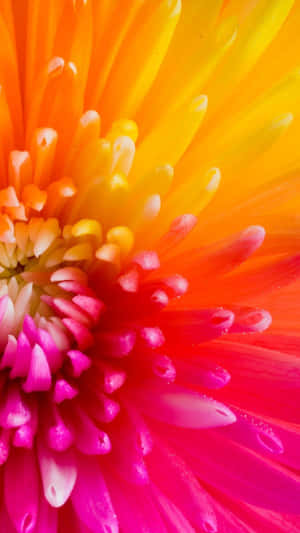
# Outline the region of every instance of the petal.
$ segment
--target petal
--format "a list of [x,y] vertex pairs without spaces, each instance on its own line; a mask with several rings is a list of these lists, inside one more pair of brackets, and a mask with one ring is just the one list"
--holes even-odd
[[36,461],[32,452],[28,450],[15,449],[11,453],[5,468],[4,477],[4,493],[8,512],[13,523],[18,533],[33,533],[37,522],[39,494],[38,485],[38,477]]
[[[195,533],[195,530],[187,519],[184,515],[174,503],[173,501],[168,498],[156,487],[152,484],[151,489],[153,494],[155,503],[167,526],[169,533]],[[207,531],[213,533],[213,529]]]
[[119,533],[117,517],[113,508],[108,490],[98,462],[92,459],[82,457],[78,463],[78,475],[77,482],[71,497],[74,508],[81,521],[90,529],[92,533]]
[[[147,487],[135,486],[126,482],[120,477],[115,476],[110,471],[106,475],[107,482],[116,513],[119,520],[120,530],[124,533],[130,533],[134,532],[145,533],[167,533],[166,527],[157,509],[154,504]],[[126,498],[123,497],[126,493]]]
[[44,533],[57,533],[58,517],[57,510],[50,506],[43,496],[40,499],[39,508],[39,512],[36,527],[36,531],[38,532],[40,531]]
[[46,447],[40,442],[38,449],[40,468],[44,491],[44,495],[49,504],[53,507],[57,508],[63,506],[70,496],[75,484],[77,476],[77,471],[75,455],[73,451],[55,452]]
[[[269,460],[220,436],[216,438],[216,433],[207,431],[205,435],[200,432],[186,433],[180,436],[180,448],[184,456],[189,456],[188,462],[192,467],[195,473],[206,482],[220,490],[229,496],[267,509],[271,509],[277,512],[299,514],[300,490],[299,476]],[[179,440],[177,440],[176,448],[179,444]]]
[[169,499],[174,504],[179,508],[186,518],[196,527],[206,532],[213,533],[217,531],[217,522],[212,503],[212,500],[206,491],[204,490],[187,465],[176,453],[165,445],[159,440],[154,448],[152,453],[148,456],[149,471],[152,480]]
[[224,405],[204,395],[174,384],[165,385],[161,385],[148,381],[140,388],[136,388],[133,393],[138,402],[140,407],[147,415],[170,424],[187,428],[206,428],[231,424],[236,420],[234,413]]

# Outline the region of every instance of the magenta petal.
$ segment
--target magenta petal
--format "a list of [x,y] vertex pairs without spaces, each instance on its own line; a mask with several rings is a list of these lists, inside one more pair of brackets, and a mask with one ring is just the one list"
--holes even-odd
[[152,369],[154,374],[159,377],[168,381],[173,382],[176,377],[176,370],[171,359],[167,356],[162,354],[155,354],[152,361]]
[[217,522],[213,507],[213,501],[208,494],[202,487],[182,459],[160,442],[154,448],[148,459],[150,476],[153,481],[163,492],[184,514],[187,519],[194,525],[204,531],[213,533],[217,531]]
[[62,361],[62,356],[55,343],[48,331],[39,328],[38,333],[38,338],[37,342],[38,342],[45,353],[47,357],[47,359],[49,366],[53,372],[56,372],[60,366]]
[[120,411],[120,406],[118,402],[102,393],[98,392],[100,393],[95,393],[95,395],[85,396],[86,403],[85,406],[90,415],[93,417],[95,421],[102,423],[108,423],[115,419]]
[[157,327],[142,327],[139,331],[139,344],[148,349],[155,349],[160,347],[164,344],[165,340],[164,334],[163,333],[161,329]]
[[224,387],[229,382],[231,377],[227,370],[201,357],[200,357],[193,361],[179,360],[175,362],[175,366],[179,380],[191,385],[197,385],[211,389],[218,389]]
[[28,339],[25,334],[21,332],[18,337],[17,342],[17,346],[16,357],[14,365],[10,373],[11,378],[21,377],[25,377],[29,369],[32,351],[32,349]]
[[34,533],[38,512],[38,504],[39,492],[37,467],[34,455],[31,451],[25,450],[15,449],[11,454],[5,468],[4,475],[4,489],[5,499],[9,515],[16,529],[17,533]]
[[36,527],[36,533],[40,532],[43,533],[57,533],[58,513],[56,509],[50,506],[43,496],[41,494],[39,505],[39,510],[37,522]]
[[116,513],[113,508],[109,493],[103,476],[101,472],[99,463],[95,460],[81,457],[78,466],[78,476],[76,484],[71,497],[75,511],[80,519],[89,529],[93,533],[118,533],[119,529]]
[[40,346],[37,343],[32,350],[32,355],[29,369],[27,378],[22,388],[27,392],[40,391],[46,391],[50,389],[52,380],[51,373],[47,359],[46,355]]
[[38,336],[38,329],[33,319],[30,315],[26,315],[24,319],[22,328],[24,333],[31,343],[35,344],[37,342]]
[[234,412],[237,418],[236,423],[231,426],[218,429],[218,431],[227,438],[235,441],[258,452],[270,455],[281,455],[284,451],[284,447],[282,441],[269,425],[255,417],[237,409],[233,409]]
[[0,517],[1,531],[3,531],[3,533],[16,533],[16,531],[9,517],[5,504],[3,504],[0,510]]
[[180,386],[172,384],[166,385],[153,383],[149,382],[143,384],[141,388],[135,390],[134,395],[138,402],[141,409],[148,415],[158,420],[177,426],[189,428],[205,428],[221,426],[225,426],[234,422],[236,418],[233,412],[223,404],[204,395]]
[[103,302],[98,299],[89,296],[81,295],[77,295],[71,300],[79,307],[85,311],[92,319],[95,324],[98,322],[101,315],[105,311],[105,306]]
[[111,365],[107,363],[102,362],[98,362],[97,365],[102,374],[102,382],[104,393],[111,394],[117,390],[122,387],[126,380],[126,373],[121,369],[116,368]]
[[202,434],[187,432],[183,437],[182,433],[177,443],[184,456],[189,456],[188,460],[197,475],[202,479],[231,497],[278,512],[298,514],[300,505],[300,487],[299,476],[265,457],[259,455],[225,438],[216,435],[217,431],[207,432],[204,439]]
[[28,422],[31,416],[31,412],[28,406],[24,400],[22,395],[20,392],[18,385],[12,384],[11,383],[5,395],[2,391],[2,396],[3,398],[0,405],[0,423],[2,427],[7,428],[19,427]]
[[77,396],[78,394],[78,389],[70,384],[64,379],[63,378],[59,378],[56,382],[54,388],[53,395],[53,399],[55,403],[59,404],[65,401],[66,400],[70,400]]
[[17,447],[22,447],[30,449],[32,448],[34,442],[34,438],[37,430],[38,425],[38,421],[37,410],[35,406],[31,406],[31,416],[27,423],[24,424],[16,429],[14,434],[13,441],[13,445]]
[[[168,528],[168,533],[196,533],[196,531],[191,524],[184,515],[174,503],[173,501],[165,496],[165,494],[152,484],[151,488],[154,498],[155,503],[166,524]],[[210,531],[213,533],[213,529]]]
[[63,281],[57,284],[62,289],[67,292],[71,292],[75,294],[81,294],[87,296],[93,296],[93,292],[90,288],[83,284],[76,281]]
[[123,409],[118,419],[118,424],[112,432],[112,452],[110,455],[110,459],[116,470],[125,480],[138,485],[148,484],[149,480],[140,439],[131,419],[127,416],[125,414]]
[[136,532],[147,533],[168,533],[168,532],[161,516],[154,504],[151,494],[147,486],[141,487],[142,486],[135,487],[134,485],[127,483],[121,478],[109,473],[106,476],[107,482],[117,516],[119,520],[120,530],[123,533],[131,533]]
[[14,365],[16,360],[17,348],[17,341],[14,336],[8,334],[8,338],[6,346],[1,360],[0,367],[2,369],[8,367],[12,368]]
[[91,366],[91,359],[86,355],[80,351],[78,350],[71,350],[67,352],[68,359],[69,358],[71,370],[71,374],[72,376],[77,378],[86,370]]
[[10,446],[11,430],[5,429],[1,429],[0,432],[0,466],[4,464],[8,459],[10,451]]
[[68,427],[62,418],[57,407],[53,407],[53,415],[54,421],[46,431],[46,438],[48,446],[52,449],[56,451],[63,451],[67,449],[72,445],[74,440],[74,436],[73,432],[70,427]]
[[53,507],[57,508],[62,506],[68,500],[76,482],[77,474],[77,469],[74,451],[70,450],[63,452],[54,452],[40,443],[38,449],[38,454],[41,474],[44,491],[44,495],[49,504]]
[[65,326],[70,332],[74,337],[77,343],[80,350],[84,350],[89,347],[93,345],[94,341],[94,337],[86,326],[77,321],[72,318],[64,318],[62,321]]
[[122,331],[117,331],[107,332],[101,333],[97,335],[97,349],[104,355],[117,358],[127,356],[132,350],[134,346],[136,338],[135,332],[131,330],[126,330]]
[[77,408],[76,411],[73,424],[76,435],[75,443],[77,447],[83,454],[90,455],[100,455],[109,453],[111,449],[111,445],[110,440],[107,434],[96,426],[81,408]]
[[183,343],[196,344],[208,341],[219,337],[228,332],[234,321],[234,313],[230,310],[219,308],[213,309],[186,310],[174,311],[167,311],[161,314],[159,318],[167,337],[173,343]]

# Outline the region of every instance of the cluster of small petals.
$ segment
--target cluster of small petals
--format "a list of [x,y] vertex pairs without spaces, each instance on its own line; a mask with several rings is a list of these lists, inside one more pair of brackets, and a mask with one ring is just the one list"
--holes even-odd
[[[83,533],[224,533],[299,532],[299,522],[288,514],[299,514],[300,499],[299,466],[299,339],[294,308],[287,305],[299,276],[299,221],[286,215],[289,207],[297,213],[298,204],[286,185],[291,176],[279,183],[275,152],[278,147],[279,169],[286,173],[299,167],[292,157],[286,164],[278,142],[291,139],[290,126],[299,113],[299,68],[287,73],[266,93],[265,82],[248,84],[248,74],[258,60],[258,80],[264,67],[272,81],[274,76],[272,52],[276,34],[284,41],[286,21],[290,23],[293,0],[227,2],[196,0],[128,0],[111,2],[94,0],[8,0],[0,4],[1,51],[0,58],[0,495],[0,532],[9,533]],[[275,223],[278,211],[288,228],[283,235]],[[273,302],[274,289],[280,291],[280,304]],[[265,200],[270,201],[270,212],[265,216]],[[294,187],[299,186],[298,176],[292,176]],[[284,333],[288,323],[291,331],[287,338]],[[274,196],[282,195],[282,206]]]

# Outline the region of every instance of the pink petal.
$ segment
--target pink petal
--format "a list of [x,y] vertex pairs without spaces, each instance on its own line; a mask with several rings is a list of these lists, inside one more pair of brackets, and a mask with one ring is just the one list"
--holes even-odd
[[174,274],[161,279],[161,282],[163,285],[167,290],[169,296],[173,298],[175,297],[179,297],[183,295],[187,292],[189,284],[186,278],[178,274]]
[[228,331],[231,327],[234,321],[234,315],[232,311],[220,308],[213,309],[190,310],[170,311],[166,311],[160,315],[159,320],[166,335],[170,339],[172,343],[184,343],[198,344],[219,337]]
[[[216,432],[207,431],[205,437],[201,434],[186,432],[180,436],[180,449],[182,454],[189,457],[188,461],[200,479],[219,489],[230,497],[240,500],[278,512],[298,514],[300,503],[300,489],[299,476],[288,470],[281,467],[276,463],[249,450],[240,446],[226,438],[216,436]],[[179,447],[179,440],[175,445]]]
[[29,421],[31,416],[31,412],[29,407],[25,401],[18,385],[14,383],[10,384],[6,393],[4,394],[2,391],[2,400],[0,406],[0,425],[5,428],[10,428],[17,427],[21,426]]
[[119,286],[124,292],[131,293],[136,293],[138,289],[139,285],[140,278],[140,274],[137,267],[135,267],[130,269],[117,278],[117,282]]
[[48,362],[45,354],[41,347],[37,343],[32,350],[32,355],[29,369],[27,378],[22,388],[27,392],[40,391],[48,391],[51,387],[52,377]]
[[126,380],[126,373],[122,370],[102,361],[98,361],[97,365],[102,375],[102,381],[100,378],[97,384],[97,389],[101,384],[105,393],[111,394],[117,390],[122,387]]
[[10,518],[14,525],[18,533],[33,533],[35,530],[38,512],[38,504],[39,494],[37,466],[33,452],[28,450],[14,449],[11,453],[4,472],[4,492],[6,505]]
[[31,416],[27,423],[24,424],[16,429],[14,434],[13,441],[13,445],[16,447],[22,447],[30,449],[32,448],[34,442],[34,438],[38,427],[38,422],[37,409],[35,405],[31,405]]
[[104,394],[99,392],[93,394],[89,394],[85,393],[84,404],[87,411],[92,417],[96,421],[102,423],[108,423],[113,421],[120,411],[120,407],[119,403]]
[[14,365],[10,373],[11,378],[13,379],[17,377],[25,377],[29,369],[32,355],[32,349],[28,339],[25,334],[21,332],[18,337],[17,342],[17,346],[16,357]]
[[37,342],[38,334],[38,329],[33,319],[30,315],[25,315],[22,328],[24,333],[31,343],[34,344]]
[[16,533],[16,531],[11,521],[6,508],[5,504],[3,503],[1,508],[0,511],[0,522],[3,533]]
[[79,307],[72,301],[65,298],[53,298],[51,304],[54,309],[58,312],[59,316],[67,317],[87,327],[91,327],[91,320],[89,316]]
[[132,350],[134,346],[136,338],[135,332],[131,330],[123,330],[125,331],[105,332],[101,333],[96,336],[97,342],[97,349],[104,355],[117,358],[127,356]]
[[140,406],[141,410],[149,416],[166,423],[187,428],[206,428],[219,426],[223,426],[234,423],[236,418],[233,412],[223,404],[201,394],[180,386],[172,384],[167,385],[152,383],[148,381],[139,388],[136,388],[133,393]]
[[154,349],[159,348],[164,344],[165,340],[164,334],[163,333],[161,329],[157,327],[141,327],[139,330],[139,343],[143,347],[147,348],[148,349]]
[[237,418],[236,423],[229,427],[216,430],[223,436],[258,452],[270,455],[281,455],[284,451],[284,447],[282,442],[279,437],[268,424],[255,417],[237,409],[233,409],[234,412]]
[[[135,532],[148,533],[168,533],[162,518],[154,504],[147,487],[135,486],[125,482],[121,477],[116,477],[109,472],[106,476],[107,483],[119,522],[122,533],[131,533]],[[126,498],[123,497],[126,493]]]
[[57,407],[53,407],[53,421],[46,431],[46,438],[48,446],[52,449],[56,451],[63,451],[69,448],[73,444],[74,440],[74,434],[71,428],[66,424],[61,415]]
[[60,378],[55,382],[53,394],[53,399],[55,403],[59,404],[65,401],[66,400],[70,400],[77,396],[79,392],[77,388],[69,383],[63,378]]
[[148,474],[144,459],[142,447],[135,428],[132,423],[132,421],[125,413],[123,409],[118,419],[118,423],[112,431],[112,451],[110,455],[110,460],[118,472],[125,480],[138,485],[143,485],[149,482]]
[[81,458],[78,467],[78,478],[71,497],[74,508],[81,521],[90,529],[92,533],[118,533],[119,529],[118,525],[117,516],[113,508],[109,493],[104,479],[101,473],[99,464],[95,459]]
[[99,321],[100,317],[105,310],[105,306],[103,302],[96,298],[88,296],[77,294],[72,300],[77,306],[85,311],[91,318],[95,324]]
[[83,454],[90,455],[101,455],[109,453],[111,449],[111,444],[108,435],[103,431],[99,429],[85,413],[81,408],[77,408],[75,414],[73,423],[74,431],[76,434],[75,443],[77,447]]
[[272,322],[272,318],[269,312],[265,310],[259,309],[244,309],[242,308],[238,310],[234,309],[235,317],[234,323],[230,329],[230,333],[251,333],[262,332],[268,328]]
[[161,255],[168,253],[172,248],[176,246],[193,230],[197,223],[197,217],[191,214],[184,214],[174,219],[170,226],[169,230],[161,239],[158,245],[159,251]]
[[77,343],[80,350],[84,350],[92,346],[94,342],[94,338],[87,327],[76,320],[69,318],[64,318],[62,321],[65,326],[70,332],[74,337]]
[[11,442],[11,430],[7,429],[1,429],[0,432],[0,466],[2,465],[8,460],[10,452],[11,445],[10,440]]
[[217,522],[213,507],[213,501],[199,483],[182,459],[160,442],[154,448],[148,459],[150,476],[153,481],[172,502],[183,512],[185,517],[195,526],[208,533],[213,533],[217,531]]
[[63,281],[57,284],[62,289],[67,292],[73,292],[74,294],[78,294],[88,296],[93,296],[93,291],[88,287],[84,284],[80,283],[76,281]]
[[12,368],[14,365],[16,360],[17,350],[17,341],[14,336],[8,334],[8,338],[6,346],[1,360],[0,367],[2,369],[8,367]]
[[[152,484],[151,486],[151,490],[153,494],[155,503],[166,524],[168,529],[168,533],[196,533],[196,531],[191,524],[184,515],[174,503],[174,502],[165,496],[165,494]],[[210,531],[213,532],[213,529]]]
[[86,283],[87,281],[87,274],[80,269],[75,267],[66,267],[55,271],[51,276],[51,282],[72,281],[74,281],[82,283]]
[[218,389],[224,387],[230,380],[230,375],[227,370],[207,360],[203,359],[203,357],[199,357],[188,362],[179,360],[175,362],[175,367],[177,371],[178,380],[191,385],[197,385],[211,389]]
[[57,508],[63,506],[70,496],[76,482],[77,476],[77,469],[74,451],[70,450],[63,452],[55,452],[42,445],[40,441],[38,449],[38,454],[41,474],[44,491],[44,495],[49,504],[53,507]]
[[69,358],[70,364],[68,368],[71,368],[70,372],[72,376],[77,378],[86,370],[91,367],[91,359],[86,355],[80,351],[78,350],[71,350],[67,352],[67,357]]
[[41,495],[39,505],[39,512],[36,527],[36,533],[40,532],[43,533],[57,533],[58,519],[58,515],[57,510],[49,505],[45,499],[43,495]]
[[38,328],[37,342],[41,347],[46,355],[49,366],[52,372],[56,372],[60,368],[62,361],[62,355],[60,351],[57,347],[52,337],[49,332],[41,328]]
[[155,354],[152,360],[152,369],[154,374],[159,377],[169,382],[173,382],[176,377],[176,370],[171,359],[168,356],[160,354]]
[[142,270],[146,271],[150,271],[158,269],[160,265],[160,262],[157,254],[153,251],[142,251],[135,255],[132,260],[133,264],[135,264],[139,266]]

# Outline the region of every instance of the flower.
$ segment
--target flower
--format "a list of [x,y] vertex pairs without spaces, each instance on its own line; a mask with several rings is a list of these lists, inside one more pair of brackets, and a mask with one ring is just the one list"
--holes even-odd
[[0,438],[1,488],[0,529],[6,533],[151,533],[300,532],[299,333],[299,184],[297,148],[299,124],[299,4],[290,0],[210,0],[3,0],[0,6],[1,47],[0,62],[0,350]]

